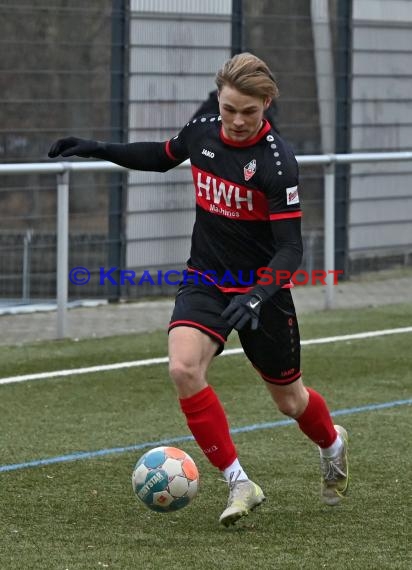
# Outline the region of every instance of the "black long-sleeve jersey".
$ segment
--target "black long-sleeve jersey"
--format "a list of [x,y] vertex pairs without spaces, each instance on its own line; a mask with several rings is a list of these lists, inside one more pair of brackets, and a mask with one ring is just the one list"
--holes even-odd
[[302,254],[302,245],[300,224],[301,212],[298,194],[298,167],[293,152],[266,120],[257,136],[244,142],[236,142],[224,137],[220,116],[214,115],[193,119],[177,135],[164,143],[142,143],[118,144],[102,143],[99,153],[94,155],[128,167],[141,170],[166,171],[190,158],[196,199],[196,218],[193,230],[190,256],[188,266],[201,273],[212,273],[221,284],[229,272],[233,280],[223,290],[245,291],[245,279],[254,274],[256,282],[259,268],[269,267],[274,276],[284,271],[282,280],[277,277],[269,286],[261,285],[254,289],[264,296],[272,295],[282,286],[289,282],[288,278],[299,266]]

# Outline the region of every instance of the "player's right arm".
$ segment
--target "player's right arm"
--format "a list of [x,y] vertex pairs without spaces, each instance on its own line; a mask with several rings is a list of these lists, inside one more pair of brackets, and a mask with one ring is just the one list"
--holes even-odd
[[48,154],[49,158],[54,158],[60,156],[65,157],[77,156],[85,158],[96,158],[109,161],[129,169],[149,171],[165,172],[175,167],[189,157],[183,144],[174,145],[174,152],[170,151],[171,141],[158,142],[111,143],[85,139],[74,137],[68,137],[57,140],[51,147]]

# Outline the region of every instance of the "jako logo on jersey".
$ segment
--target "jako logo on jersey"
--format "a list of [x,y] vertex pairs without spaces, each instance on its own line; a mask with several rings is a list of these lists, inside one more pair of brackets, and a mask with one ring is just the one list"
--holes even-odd
[[245,167],[244,165],[244,175],[245,181],[249,181],[255,173],[256,171],[256,159],[252,159]]
[[210,158],[214,158],[215,156],[215,154],[213,152],[206,149],[203,149],[202,152],[202,154]]
[[196,204],[208,212],[230,218],[234,218],[246,220],[269,220],[268,204],[265,194],[257,189],[253,190],[239,184],[214,176],[210,173],[201,170],[192,165],[192,171],[194,183],[196,191]]
[[295,187],[286,188],[286,193],[287,205],[291,205],[299,203],[298,188],[297,186],[293,186]]

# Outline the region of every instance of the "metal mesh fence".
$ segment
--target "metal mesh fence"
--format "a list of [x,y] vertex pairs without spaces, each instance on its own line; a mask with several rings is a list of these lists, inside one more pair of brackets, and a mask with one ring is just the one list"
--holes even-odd
[[[0,203],[7,204],[0,212],[0,294],[3,304],[10,304],[34,302],[42,303],[55,298],[56,294],[57,237],[56,220],[56,177],[48,175],[30,175],[25,177],[7,176],[1,177],[4,184],[0,190]],[[69,257],[70,267],[84,266],[96,275],[100,266],[107,266],[110,241],[108,237],[108,217],[103,215],[107,208],[109,183],[108,174],[86,173],[77,173],[71,175]],[[80,288],[70,285],[69,294],[71,299],[96,297],[105,298],[108,294],[107,288],[97,287],[95,278],[90,284]],[[27,185],[27,177],[31,183]]]
[[[3,0],[0,4],[1,57],[0,74],[0,163],[46,161],[49,147],[56,138],[73,134],[84,138],[117,139],[119,126],[113,122],[114,109],[121,103],[114,98],[113,84],[118,80],[112,59],[116,49],[112,35],[113,22],[123,17],[110,0],[93,0],[89,2],[57,0],[52,3],[41,0]],[[56,181],[54,176],[31,175],[2,177],[0,191],[0,296],[4,303],[25,302],[38,302],[55,298],[56,292]],[[70,200],[70,263],[90,264],[107,262],[108,240],[108,210],[110,186],[110,175],[87,173],[72,177]],[[86,289],[70,291],[71,297],[104,295],[103,291]]]
[[[274,71],[279,84],[281,96],[278,102],[278,126],[282,135],[291,142],[296,154],[308,154],[395,151],[410,150],[412,112],[411,108],[412,76],[407,60],[412,56],[412,1],[406,0],[396,3],[390,13],[386,12],[387,3],[380,1],[295,0],[287,2],[261,0],[256,2],[244,2],[244,47],[266,60]],[[412,181],[411,164],[382,162],[350,166],[338,165],[336,171],[336,205],[335,212],[336,266],[343,271],[346,279],[372,279],[370,271],[406,270],[411,264],[412,240]],[[323,267],[323,181],[321,168],[301,168],[300,194],[304,208],[303,229],[306,246],[304,268]]]
[[[252,0],[193,4],[182,0],[160,1],[92,0],[88,1],[0,0],[0,162],[45,162],[50,143],[60,136],[73,135],[104,140],[164,140],[177,132],[214,87],[214,72],[234,48],[248,50],[265,59],[274,71],[282,95],[277,103],[276,123],[281,135],[291,143],[297,155],[331,152],[327,140],[337,152],[408,149],[410,145],[412,76],[408,64],[412,50],[412,17],[408,17],[409,0],[400,0],[390,17],[383,16],[381,0],[366,5],[362,1]],[[180,268],[188,255],[194,204],[189,173],[179,169],[164,175],[132,172],[127,179],[118,174],[86,173],[71,175],[69,267],[85,266],[97,277],[100,267],[119,264],[131,270]],[[336,259],[347,280],[366,279],[371,295],[375,271],[404,271],[410,267],[412,256],[412,172],[410,164],[384,164],[338,168],[336,195]],[[6,303],[41,301],[56,298],[56,194],[54,177],[34,174],[0,178],[0,298]],[[324,193],[321,167],[301,167],[300,195],[304,211],[303,226],[305,253],[302,270],[323,269],[324,230],[323,223]],[[87,286],[69,288],[70,299],[121,297],[125,299],[171,293],[169,288],[145,286],[137,289],[126,284],[119,291],[92,279]],[[234,5],[241,7],[242,17],[231,11]],[[322,65],[333,65],[332,76]]]

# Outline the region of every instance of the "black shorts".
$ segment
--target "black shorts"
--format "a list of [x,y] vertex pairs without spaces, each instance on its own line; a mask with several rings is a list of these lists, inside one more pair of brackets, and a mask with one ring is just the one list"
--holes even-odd
[[[289,289],[280,289],[273,298],[263,304],[260,316],[260,323],[258,329],[253,331],[249,327],[239,332],[239,338],[244,351],[247,357],[264,380],[272,384],[283,385],[289,384],[301,377],[300,364],[300,340],[299,329],[293,300]],[[216,286],[190,283],[181,284],[178,290],[174,309],[169,326],[169,330],[178,326],[188,326],[198,329],[213,338],[220,346],[215,354],[219,354],[224,350],[224,345],[233,328],[220,316],[234,295],[221,292]]]

